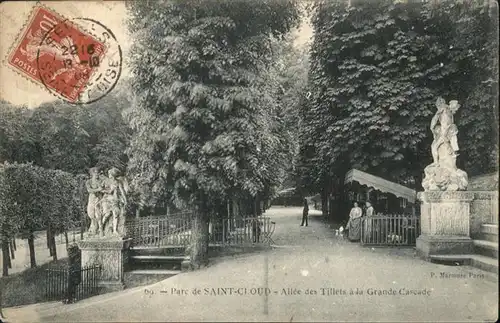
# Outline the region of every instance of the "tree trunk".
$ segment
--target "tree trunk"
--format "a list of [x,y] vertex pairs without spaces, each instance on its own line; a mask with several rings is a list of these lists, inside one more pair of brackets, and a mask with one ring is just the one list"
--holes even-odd
[[326,190],[324,188],[321,193],[322,212],[323,217],[327,218],[328,216],[328,195]]
[[206,204],[203,199],[200,204],[193,217],[192,239],[190,249],[191,266],[195,270],[207,265],[208,261],[208,256],[209,228],[209,219]]
[[30,232],[30,234],[28,238],[28,244],[29,248],[30,260],[31,268],[35,268],[36,266],[35,248],[34,245],[34,236],[33,232]]
[[7,240],[5,243],[7,256],[8,264],[8,268],[11,269],[12,269],[12,260],[10,256],[10,250],[9,243]]
[[11,239],[9,242],[10,255],[11,259],[13,259],[14,261],[15,257],[14,249],[13,244]]
[[262,209],[260,205],[261,201],[260,197],[258,194],[255,198],[255,202],[254,209],[255,207],[254,214],[257,216],[261,216],[262,214]]
[[2,280],[0,278],[0,320],[5,319],[2,311],[2,295],[4,288]]
[[15,251],[17,251],[16,239],[14,238],[12,241],[13,246]]
[[8,243],[7,241],[2,241],[2,251],[3,269],[2,276],[8,276],[8,272],[10,260],[9,250]]
[[51,236],[51,240],[52,256],[54,261],[57,261],[57,252],[56,247],[55,234],[52,233]]
[[84,238],[84,232],[87,226],[86,223],[85,216],[82,212],[80,224],[80,240],[83,240]]
[[52,252],[51,243],[51,228],[49,223],[48,229],[46,231],[47,247],[49,250],[50,257],[51,256],[53,256]]
[[[491,52],[492,56],[492,73],[494,82],[492,87],[493,101],[493,116],[492,125],[494,133],[493,139],[493,143],[498,151],[499,141],[498,143],[499,133],[499,86],[498,79],[494,76],[498,76],[499,70],[498,58],[499,52],[499,6],[497,1],[490,1],[490,11],[491,27],[493,31],[494,37],[491,38],[494,43],[494,48]],[[499,155],[495,153],[495,164],[498,165],[498,159]]]
[[415,186],[415,188],[417,192],[422,190],[423,189],[422,184],[423,178],[423,174],[418,173],[420,174],[414,176]]
[[332,222],[334,219],[334,213],[335,215],[334,208],[334,204],[333,198],[331,194],[330,193],[328,197],[329,213],[329,219],[328,217],[329,222]]
[[[66,230],[64,233],[66,248],[68,248],[69,244],[68,233]],[[74,232],[73,234],[73,239],[74,237]]]

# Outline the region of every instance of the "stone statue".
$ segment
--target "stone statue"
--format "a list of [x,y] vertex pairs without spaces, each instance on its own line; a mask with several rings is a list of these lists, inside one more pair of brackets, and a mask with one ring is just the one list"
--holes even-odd
[[96,234],[102,231],[102,214],[100,205],[100,201],[103,195],[101,191],[103,188],[103,181],[100,177],[99,172],[97,168],[91,168],[89,172],[91,177],[86,182],[86,188],[89,194],[88,201],[87,209],[87,213],[91,221],[89,229],[89,234]]
[[91,177],[87,182],[87,189],[89,192],[89,203],[87,209],[88,215],[91,219],[91,224],[89,230],[90,234],[103,236],[108,235],[124,235],[124,225],[127,202],[128,184],[125,177],[118,177],[120,171],[116,168],[113,168],[108,171],[108,178],[103,178],[103,176],[99,175],[96,169],[91,169]]
[[466,190],[468,182],[467,174],[456,167],[456,160],[459,150],[457,136],[458,130],[454,122],[453,117],[460,106],[456,100],[451,100],[448,106],[443,98],[438,98],[436,102],[437,111],[431,121],[431,128],[434,138],[431,148],[433,163],[425,168],[425,175],[422,184],[425,191],[449,191]]
[[128,185],[124,177],[118,177],[120,171],[116,168],[113,168],[108,171],[108,178],[105,183],[105,187],[102,191],[106,194],[101,202],[102,206],[103,221],[108,224],[108,232],[115,234],[123,234],[125,213],[127,204],[127,199],[126,195],[128,191]]

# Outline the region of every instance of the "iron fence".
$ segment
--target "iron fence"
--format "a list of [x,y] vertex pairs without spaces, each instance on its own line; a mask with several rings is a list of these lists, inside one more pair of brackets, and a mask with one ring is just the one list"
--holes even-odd
[[[187,214],[182,217],[147,217],[132,219],[126,225],[127,236],[132,238],[132,247],[149,248],[154,247],[159,248],[169,246],[186,247],[191,241],[193,223],[191,215]],[[271,221],[269,217],[259,216],[261,217],[244,217],[225,219],[211,219],[209,225],[209,243],[213,245],[237,245],[261,243],[271,243],[274,230],[275,223]]]
[[364,217],[362,221],[361,240],[361,244],[366,245],[381,245],[385,246],[389,245],[404,246],[411,246],[416,244],[416,239],[420,234],[420,220],[418,216],[413,216],[402,214],[395,214],[391,215],[377,215],[369,217]]
[[209,241],[211,244],[222,245],[239,245],[268,243],[272,243],[272,234],[274,233],[275,223],[271,221],[269,217],[260,216],[258,217],[248,217],[212,220],[209,236]]
[[68,268],[51,268],[47,269],[46,297],[48,301],[61,301],[64,303],[70,303],[100,294],[99,280],[101,272],[101,266],[93,266],[77,270],[71,270]]
[[184,246],[188,244],[190,240],[192,227],[191,214],[188,213],[184,214],[178,214],[174,217],[163,217],[159,216],[136,218],[126,223],[126,233],[129,238],[132,238],[132,246],[151,247],[174,246]]

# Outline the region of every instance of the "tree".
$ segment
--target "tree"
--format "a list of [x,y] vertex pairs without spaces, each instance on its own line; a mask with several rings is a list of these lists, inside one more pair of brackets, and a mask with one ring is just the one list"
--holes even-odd
[[128,144],[130,130],[121,115],[122,110],[128,105],[124,97],[111,94],[98,101],[87,106],[71,106],[65,103],[57,101],[44,104],[32,112],[29,121],[34,130],[40,156],[37,164],[43,167],[62,170],[74,173],[86,173],[90,167],[108,168],[113,167],[123,169],[126,164],[125,150]]
[[282,167],[285,172],[282,182],[283,188],[296,186],[295,183],[294,173],[296,166],[299,147],[299,134],[303,126],[303,122],[300,110],[303,103],[307,84],[307,78],[309,66],[308,53],[308,49],[306,45],[298,46],[295,43],[295,37],[289,35],[283,40],[276,40],[273,44],[273,56],[274,63],[268,71],[267,76],[267,83],[271,91],[274,91],[274,95],[276,103],[275,116],[275,133],[283,138],[281,143],[281,147],[283,154],[280,160],[284,164]]
[[129,140],[130,130],[122,116],[122,111],[129,103],[125,100],[126,96],[110,94],[97,102],[84,106],[73,106],[61,101],[47,102],[32,110],[22,107],[16,107],[4,101],[0,102],[0,161],[27,163],[31,162],[39,166],[51,169],[58,169],[76,174],[85,173],[91,167],[109,168],[114,167],[124,169],[127,162],[125,151]]
[[18,107],[0,99],[0,164],[5,161],[16,162],[23,162],[35,159],[35,147],[36,141],[30,128],[26,116],[30,111],[25,107]]
[[435,112],[435,101],[440,95],[448,100],[457,99],[463,105],[456,119],[459,129],[461,150],[460,165],[471,175],[490,169],[495,165],[491,152],[493,111],[492,90],[486,85],[491,77],[491,21],[483,1],[398,2],[383,0],[344,2],[316,1],[313,19],[315,37],[311,50],[310,88],[312,92],[305,131],[308,138],[302,144],[303,159],[313,156],[317,169],[309,177],[309,183],[336,175],[341,176],[350,168],[359,168],[398,182],[411,178],[420,185],[424,167],[431,162],[430,150],[431,134],[428,129],[431,117]]
[[[81,201],[87,196],[82,196],[81,187],[86,178],[57,170],[50,170],[28,164],[13,164],[5,163],[0,165],[0,231],[3,244],[4,259],[7,259],[8,249],[5,251],[6,242],[10,241],[16,235],[28,240],[31,267],[36,267],[36,261],[34,243],[34,232],[44,228],[48,228],[48,246],[54,259],[57,260],[54,236],[58,233],[62,233],[73,227],[75,222],[79,222],[85,212],[85,208]],[[4,265],[4,276],[9,273]],[[5,266],[9,262],[4,262]]]
[[273,171],[272,154],[279,143],[273,133],[269,116],[271,112],[266,110],[272,103],[272,96],[266,92],[261,73],[272,61],[270,36],[280,37],[298,23],[299,13],[294,1],[269,0],[256,2],[238,1],[156,1],[153,8],[149,2],[128,2],[131,17],[129,27],[135,41],[130,55],[133,75],[131,108],[126,115],[134,132],[129,152],[129,170],[133,178],[133,186],[140,192],[142,203],[153,206],[158,200],[166,200],[181,208],[190,205],[196,206],[192,245],[190,249],[192,264],[197,267],[205,263],[208,245],[208,219],[221,202],[235,195],[256,195],[265,188],[265,180]]
[[2,262],[3,266],[2,271],[2,276],[7,276],[10,261],[9,248],[8,242],[14,237],[18,229],[15,216],[10,216],[16,206],[15,198],[10,193],[10,186],[13,182],[14,178],[5,173],[4,169],[0,163],[0,241],[2,249]]

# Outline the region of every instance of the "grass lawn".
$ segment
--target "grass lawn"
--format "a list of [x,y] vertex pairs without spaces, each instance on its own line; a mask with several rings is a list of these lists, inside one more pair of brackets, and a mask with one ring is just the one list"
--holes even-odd
[[[64,258],[57,261],[52,261],[35,268],[30,268],[21,272],[15,273],[6,277],[0,277],[0,283],[2,296],[1,298],[2,302],[1,307],[5,308],[9,307],[27,305],[36,303],[47,302],[46,292],[47,274],[47,269],[51,267],[62,267],[68,265],[68,258]],[[172,276],[173,275],[134,275],[125,273],[125,288],[132,288],[140,286],[144,286],[158,282]]]
[[56,266],[65,266],[68,262],[68,258],[64,258],[57,261],[52,261],[35,268],[29,268],[21,272],[10,275],[6,277],[1,277],[0,280],[2,288],[2,307],[7,307],[25,305],[42,302],[46,301],[45,291],[46,293],[47,270],[49,267]]

